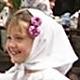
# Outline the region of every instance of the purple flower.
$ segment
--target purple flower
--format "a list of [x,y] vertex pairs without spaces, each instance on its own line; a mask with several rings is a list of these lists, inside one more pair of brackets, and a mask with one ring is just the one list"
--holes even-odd
[[32,17],[31,21],[31,25],[35,26],[36,27],[40,26],[41,25],[41,21],[39,17]]
[[32,17],[31,22],[31,24],[28,30],[29,33],[32,38],[33,38],[37,37],[40,33],[40,28],[39,27],[41,24],[42,23],[40,18],[38,17]]

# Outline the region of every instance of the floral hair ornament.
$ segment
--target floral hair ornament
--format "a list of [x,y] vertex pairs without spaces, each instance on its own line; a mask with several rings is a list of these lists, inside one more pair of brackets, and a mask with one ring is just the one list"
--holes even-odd
[[28,31],[31,37],[33,38],[37,37],[40,33],[40,29],[39,26],[40,26],[42,22],[40,18],[38,17],[32,17],[31,20],[31,24],[29,28],[28,27]]

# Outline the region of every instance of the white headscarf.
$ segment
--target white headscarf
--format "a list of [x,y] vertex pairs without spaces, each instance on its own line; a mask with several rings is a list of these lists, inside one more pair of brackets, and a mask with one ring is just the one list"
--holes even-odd
[[30,69],[44,69],[50,67],[56,68],[57,67],[63,66],[67,64],[72,64],[76,59],[77,61],[77,58],[68,39],[68,38],[65,33],[61,25],[60,25],[53,20],[53,19],[46,15],[42,12],[38,10],[34,9],[29,9],[29,10],[33,16],[37,16],[41,18],[42,22],[41,29],[41,34],[36,38],[35,39],[33,45],[33,46],[29,60],[26,62],[29,64],[25,65],[28,67],[28,65]]
[[[23,63],[20,65],[16,65],[7,72],[8,73],[13,73],[12,77],[16,75],[18,72],[17,80],[22,80],[22,79],[24,76],[25,68],[31,70],[43,70],[52,68],[57,70],[64,74],[69,70],[74,62],[75,61],[78,59],[75,54],[73,50],[65,33],[62,27],[62,26],[57,23],[50,17],[46,15],[42,12],[36,9],[28,9],[30,13],[34,16],[37,16],[41,18],[42,22],[41,27],[40,25],[41,31],[41,32],[39,36],[34,39],[33,46],[30,54],[29,59],[28,59]],[[60,79],[63,80],[68,80],[66,79]],[[57,77],[56,80],[58,80]],[[9,79],[12,80],[14,79]]]

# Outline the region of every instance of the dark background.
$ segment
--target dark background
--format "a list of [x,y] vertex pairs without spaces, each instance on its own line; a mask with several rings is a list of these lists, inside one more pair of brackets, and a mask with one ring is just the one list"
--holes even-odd
[[80,9],[80,0],[56,0],[55,6],[56,5],[53,11],[55,13],[53,14],[59,16],[65,13],[66,12],[70,12],[72,14],[75,12]]

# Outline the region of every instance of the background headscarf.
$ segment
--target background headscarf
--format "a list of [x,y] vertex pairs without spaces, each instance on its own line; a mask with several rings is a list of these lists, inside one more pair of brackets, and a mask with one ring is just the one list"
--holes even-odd
[[[34,9],[23,9],[23,11],[26,10],[25,11],[27,10],[34,16],[40,17],[42,21],[42,23],[40,27],[41,29],[40,35],[34,39],[34,40],[31,52],[29,58],[23,63],[19,65],[17,64],[15,64],[15,66],[5,73],[11,73],[14,75],[11,75],[12,77],[18,74],[17,79],[18,80],[22,80],[25,74],[25,69],[34,70],[41,70],[52,69],[52,68],[57,70],[61,72],[62,74],[66,74],[70,68],[71,68],[73,63],[78,59],[74,52],[74,51],[71,46],[69,41],[62,27],[62,26],[55,22],[52,18],[47,15],[46,15],[42,12],[40,10]],[[67,79],[62,79],[65,80]],[[13,80],[15,80],[14,78]]]
[[52,15],[53,14],[51,9],[50,6],[49,0],[21,0],[21,7],[32,8],[36,8],[41,10],[49,15]]

